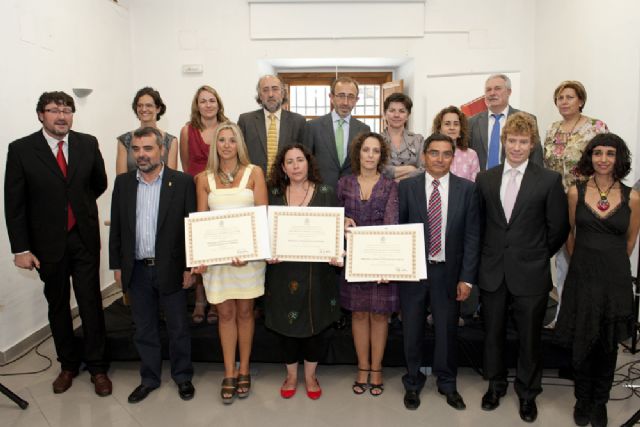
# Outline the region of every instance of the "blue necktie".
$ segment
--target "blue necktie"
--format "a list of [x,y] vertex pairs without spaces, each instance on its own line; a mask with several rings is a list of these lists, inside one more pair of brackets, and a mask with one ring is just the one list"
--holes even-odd
[[487,164],[487,170],[499,164],[500,142],[500,120],[503,116],[503,114],[490,114],[494,119],[494,124],[491,133],[489,147],[489,154]]

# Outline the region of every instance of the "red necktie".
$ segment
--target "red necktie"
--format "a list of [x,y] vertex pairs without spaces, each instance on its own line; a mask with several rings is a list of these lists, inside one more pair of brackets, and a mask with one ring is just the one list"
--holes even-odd
[[438,180],[432,180],[433,190],[430,197],[427,211],[428,215],[429,235],[429,255],[433,257],[440,253],[441,249],[441,230],[442,224],[441,201],[440,194],[438,188],[439,184]]
[[[63,147],[64,141],[58,141],[58,150],[56,158],[58,164],[65,178],[67,177],[67,163],[64,154]],[[71,230],[74,226],[76,222],[75,216],[72,210],[70,203],[68,201],[68,211],[67,226],[67,230]]]

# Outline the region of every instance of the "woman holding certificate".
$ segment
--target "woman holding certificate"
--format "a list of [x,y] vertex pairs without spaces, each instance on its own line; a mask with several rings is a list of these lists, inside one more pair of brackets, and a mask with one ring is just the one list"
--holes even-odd
[[[345,208],[345,227],[398,224],[398,195],[396,182],[382,174],[389,155],[389,150],[382,136],[376,133],[366,133],[358,136],[351,144],[352,175],[342,177],[337,186],[337,195],[339,203]],[[399,294],[395,284],[387,283],[348,283],[343,279],[340,289],[340,301],[342,306],[352,312],[352,330],[358,361],[358,375],[352,387],[354,393],[360,395],[368,389],[371,395],[378,396],[383,393],[382,363],[388,332],[388,322],[391,313],[399,310]]]
[[[218,327],[223,353],[225,375],[222,383],[221,396],[224,403],[231,403],[236,396],[242,398],[248,396],[251,384],[249,364],[254,328],[253,299],[264,294],[265,261],[240,261],[236,259],[229,265],[200,266],[192,271],[202,275],[207,298],[210,303],[216,305],[218,313]],[[265,179],[261,168],[250,164],[242,134],[236,124],[228,122],[217,125],[214,142],[211,146],[206,170],[196,176],[197,206],[199,211],[219,210],[264,205],[268,204]],[[236,346],[238,347],[240,364],[236,370]]]
[[[298,363],[301,357],[304,361],[304,373],[307,396],[314,400],[318,399],[322,392],[316,376],[316,366],[326,350],[322,332],[339,319],[337,271],[333,265],[342,266],[341,262],[324,263],[300,262],[282,262],[275,259],[268,261],[265,296],[265,325],[280,335],[287,371],[287,376],[280,390],[281,397],[286,399],[296,395]],[[278,153],[271,170],[269,182],[269,205],[288,206],[333,207],[337,205],[334,192],[331,186],[321,184],[321,178],[314,158],[301,144],[287,145]]]

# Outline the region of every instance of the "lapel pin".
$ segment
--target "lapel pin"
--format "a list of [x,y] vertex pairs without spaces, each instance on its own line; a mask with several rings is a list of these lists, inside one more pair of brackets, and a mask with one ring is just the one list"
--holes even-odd
[[169,188],[170,187],[172,186],[172,182],[170,180],[168,183]]

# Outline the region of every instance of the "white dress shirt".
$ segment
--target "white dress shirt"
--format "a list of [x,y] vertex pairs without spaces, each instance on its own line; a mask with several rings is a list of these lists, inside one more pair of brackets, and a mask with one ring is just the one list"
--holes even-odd
[[512,169],[517,169],[519,173],[517,174],[516,179],[516,183],[518,191],[519,192],[523,177],[525,171],[528,164],[528,159],[521,164],[515,168],[510,165],[508,161],[505,161],[503,173],[501,181],[500,192],[500,199],[504,208],[504,202],[505,194],[510,172]]
[[63,147],[63,151],[67,164],[69,163],[68,152],[68,133],[62,138],[55,138],[49,135],[43,127],[42,132],[46,140],[52,151],[54,158],[58,159],[57,158],[58,150],[58,141],[64,141]]

